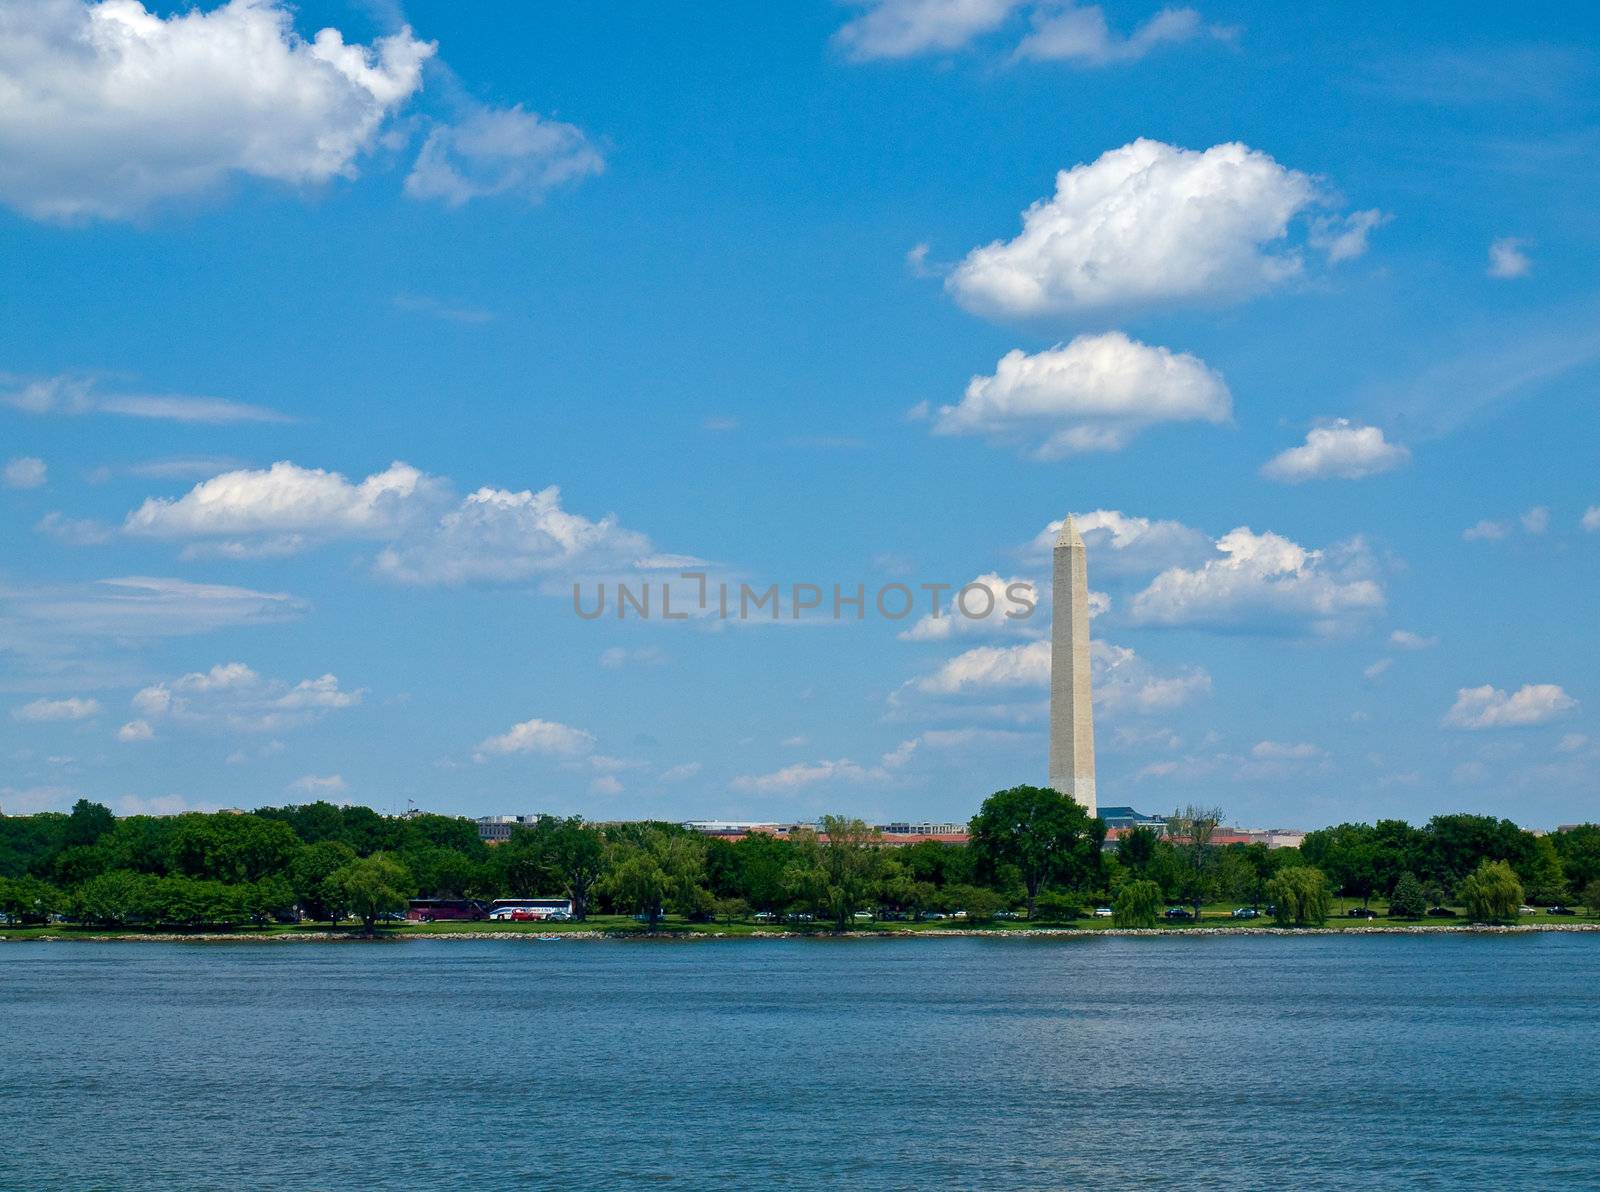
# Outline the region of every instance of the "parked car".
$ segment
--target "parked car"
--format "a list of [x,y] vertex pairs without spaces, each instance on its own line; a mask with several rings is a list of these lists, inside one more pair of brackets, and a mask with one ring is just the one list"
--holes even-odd
[[1110,918],[1114,917],[1114,912],[1112,908],[1103,906],[1094,908],[1093,915],[1096,918]]
[[811,922],[815,919],[811,913],[805,912],[791,912],[784,917],[788,922]]
[[853,919],[863,921],[869,921],[875,918],[874,912],[866,910],[859,910],[853,913]]
[[776,921],[777,916],[774,912],[768,911],[759,911],[753,917],[754,921],[758,923],[771,923]]
[[1009,910],[996,911],[993,917],[998,920],[1016,920],[1020,918],[1017,912]]
[[1576,915],[1576,911],[1567,907],[1558,905],[1549,907],[1545,910],[1548,915],[1554,915],[1571,916]]
[[958,910],[950,915],[952,919],[959,919],[963,920],[967,918],[969,914],[964,910]]
[[948,917],[944,912],[925,912],[922,917],[925,920],[943,920]]
[[1180,907],[1170,907],[1165,912],[1165,918],[1172,921],[1188,921],[1194,918],[1193,914],[1187,909]]
[[1458,917],[1457,912],[1449,908],[1441,906],[1437,906],[1426,910],[1426,916],[1434,918],[1451,918]]
[[1347,916],[1351,918],[1358,918],[1370,920],[1377,918],[1377,913],[1366,907],[1360,907],[1358,908],[1352,908],[1347,912]]
[[1536,908],[1526,905],[1519,906],[1519,914],[1526,915],[1535,914],[1537,913]]
[[879,916],[880,919],[886,921],[898,921],[905,918],[905,914],[897,910],[884,910]]
[[1251,907],[1240,907],[1231,912],[1231,917],[1238,920],[1249,920],[1259,918],[1262,914],[1257,908]]

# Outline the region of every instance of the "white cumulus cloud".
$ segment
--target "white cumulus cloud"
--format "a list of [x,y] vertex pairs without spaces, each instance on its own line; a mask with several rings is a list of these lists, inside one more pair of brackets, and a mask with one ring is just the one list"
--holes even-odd
[[1221,376],[1196,357],[1144,344],[1117,331],[1079,336],[1069,343],[1030,355],[1015,349],[1001,358],[993,375],[972,377],[959,404],[940,408],[933,431],[945,435],[976,434],[1025,446],[1037,458],[1051,460],[1082,452],[1120,450],[1144,429],[1161,422],[1200,421],[1225,424],[1232,416],[1231,394]]
[[959,50],[976,37],[999,27],[1017,6],[1020,0],[865,0],[865,11],[838,30],[833,42],[852,61],[907,58],[926,53]]
[[246,558],[288,555],[338,538],[383,542],[372,564],[379,574],[403,583],[426,584],[516,581],[560,569],[628,568],[652,557],[648,538],[620,527],[612,516],[594,520],[563,510],[559,487],[517,491],[485,487],[459,498],[445,481],[400,462],[355,483],[339,473],[281,461],[266,469],[240,469],[205,480],[177,499],[151,498],[127,515],[122,529],[128,535],[188,541],[187,554]]
[[1033,31],[1017,48],[1016,57],[1040,61],[1068,61],[1080,65],[1097,67],[1136,61],[1162,46],[1179,44],[1208,36],[1225,40],[1232,35],[1232,30],[1206,24],[1193,8],[1164,8],[1124,37],[1111,31],[1103,10],[1098,5],[1080,6],[1070,3],[1058,6],[1040,6],[1033,13]]
[[1406,464],[1411,456],[1408,448],[1387,441],[1381,428],[1355,424],[1344,418],[1310,430],[1303,445],[1286,450],[1267,462],[1260,471],[1266,478],[1292,484],[1321,479],[1361,479],[1394,470]]
[[1217,540],[1215,556],[1196,568],[1174,567],[1160,573],[1130,603],[1134,621],[1154,625],[1206,625],[1216,627],[1308,627],[1320,633],[1335,632],[1380,611],[1386,600],[1380,583],[1370,575],[1371,562],[1359,539],[1327,550],[1311,550],[1272,532],[1259,534],[1240,526]]
[[972,250],[947,278],[946,288],[970,311],[995,318],[1031,318],[1174,302],[1239,300],[1279,285],[1303,273],[1303,249],[1290,239],[1291,222],[1325,200],[1314,180],[1241,143],[1226,143],[1199,152],[1144,138],[1058,173],[1055,193],[1025,210],[1019,236]]
[[242,662],[219,664],[204,672],[194,672],[141,688],[131,702],[141,721],[152,724],[166,720],[177,724],[249,732],[271,732],[306,724],[331,712],[358,706],[365,694],[365,689],[342,689],[336,676],[329,674],[295,683],[263,676]]
[[436,125],[429,131],[404,187],[411,198],[438,200],[451,207],[460,207],[473,199],[508,194],[536,203],[552,188],[603,172],[605,159],[581,129],[571,124],[551,120],[518,106],[501,109],[476,107],[457,123]]
[[1520,278],[1530,272],[1532,263],[1525,251],[1526,241],[1516,237],[1504,237],[1496,240],[1489,246],[1487,274],[1493,278],[1505,280]]
[[[1158,572],[1172,566],[1200,564],[1215,553],[1211,538],[1201,531],[1172,520],[1158,520],[1126,514],[1120,511],[1100,509],[1074,515],[1075,524],[1084,540],[1091,567],[1096,574],[1122,575]],[[1060,519],[1048,523],[1030,543],[1026,553],[1031,558],[1048,561],[1064,521]]]
[[23,456],[11,459],[0,470],[0,481],[5,487],[13,489],[30,489],[43,486],[47,480],[48,470],[44,461],[36,457]]
[[401,582],[421,584],[514,581],[544,572],[580,565],[599,566],[628,564],[648,552],[648,540],[642,535],[621,528],[611,515],[595,521],[562,509],[559,487],[551,486],[537,492],[482,488],[468,495],[431,525],[382,550],[376,561],[377,571]]
[[[902,640],[917,641],[945,640],[954,635],[1016,631],[1037,633],[1048,622],[1039,609],[1041,593],[1033,581],[1016,577],[1005,578],[991,572],[941,594],[939,615],[926,613],[909,629],[898,635]],[[1103,594],[1095,594],[1103,602],[1107,599]]]
[[563,758],[576,758],[592,753],[596,743],[594,736],[588,732],[556,722],[534,718],[514,725],[504,733],[485,739],[477,748],[473,758],[481,762],[490,757],[526,753]]
[[1588,532],[1600,532],[1600,505],[1588,507],[1582,516],[1580,523],[1582,529]]
[[35,723],[83,720],[99,713],[101,706],[98,701],[90,698],[70,697],[62,699],[39,699],[14,709],[11,716],[18,721]]
[[1467,541],[1498,541],[1507,537],[1510,532],[1510,525],[1504,521],[1484,519],[1463,531],[1462,538]]
[[1537,725],[1551,721],[1576,707],[1578,702],[1556,684],[1528,684],[1511,694],[1486,684],[1480,687],[1459,689],[1455,702],[1446,714],[1443,722],[1446,726],[1474,730]]
[[283,460],[264,470],[242,469],[224,473],[199,483],[180,499],[149,499],[127,516],[123,527],[128,534],[161,538],[208,538],[265,535],[277,537],[302,534],[323,537],[382,537],[396,530],[420,490],[434,483],[413,467],[398,462],[354,485],[339,473],[302,467]]
[[32,0],[0,7],[0,199],[34,219],[132,218],[162,200],[205,193],[236,173],[300,186],[355,175],[357,159],[374,146],[382,123],[421,86],[421,65],[435,50],[405,28],[368,46],[347,43],[337,29],[323,28],[308,42],[294,30],[291,8],[274,0],[235,0],[207,11],[195,7],[162,18],[136,0]]
[[[1091,643],[1092,684],[1095,703],[1108,713],[1149,713],[1178,707],[1211,690],[1211,676],[1197,667],[1173,675],[1158,674],[1131,649],[1096,640]],[[1051,643],[1047,640],[1006,647],[977,647],[951,658],[932,673],[914,681],[914,688],[928,695],[949,696],[1048,687],[1051,667]]]
[[116,736],[118,741],[126,743],[144,742],[154,739],[154,732],[150,723],[142,719],[136,719],[123,724],[118,730]]
[[948,660],[933,673],[916,681],[916,688],[928,694],[955,694],[977,690],[990,691],[998,689],[1039,687],[1049,686],[1051,642],[1042,640],[1021,645],[976,647]]

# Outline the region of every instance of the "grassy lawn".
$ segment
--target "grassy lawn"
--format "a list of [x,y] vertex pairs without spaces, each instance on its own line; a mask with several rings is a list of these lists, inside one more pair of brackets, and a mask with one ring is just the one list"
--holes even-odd
[[[645,933],[645,926],[628,915],[595,915],[581,923],[529,923],[453,921],[426,923],[387,923],[378,930],[384,938],[505,934],[557,936],[574,933],[631,936]],[[0,926],[0,935],[8,940],[161,934],[179,938],[192,934],[291,937],[320,935],[335,930],[343,934],[358,934],[361,923],[347,920],[334,930],[325,922],[265,926],[239,925],[229,928],[197,928],[190,931],[134,927],[122,929],[58,924],[45,926]],[[1099,931],[1115,930],[1114,920],[1093,918],[1091,906],[1084,917],[1067,920],[997,920],[986,924],[966,919],[869,921],[855,920],[849,930],[866,934],[936,934],[977,929],[997,933],[1022,932],[1031,927]],[[781,932],[824,935],[832,931],[828,923],[756,923],[751,921],[695,923],[669,915],[657,925],[658,936],[714,935],[728,937],[747,937]],[[1237,903],[1204,905],[1200,921],[1159,921],[1163,931],[1181,932],[1199,927],[1269,928],[1275,925],[1271,917],[1236,921],[1230,916]],[[1368,904],[1378,917],[1370,925],[1458,927],[1470,922],[1461,906],[1455,919],[1389,920],[1385,901],[1376,898]],[[1348,917],[1347,911],[1362,904],[1357,900],[1335,900],[1326,927],[1342,929],[1368,927],[1368,919]],[[1519,916],[1522,924],[1554,925],[1596,922],[1593,916],[1549,916],[1541,910],[1537,914]]]

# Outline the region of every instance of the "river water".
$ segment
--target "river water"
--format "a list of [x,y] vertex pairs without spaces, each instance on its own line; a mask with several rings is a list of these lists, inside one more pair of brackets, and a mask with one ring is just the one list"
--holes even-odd
[[1600,936],[1550,934],[1507,936],[646,942],[429,941],[383,944],[0,943],[0,1186],[7,1188],[710,1188],[993,1189],[1164,1188],[1600,1188]]

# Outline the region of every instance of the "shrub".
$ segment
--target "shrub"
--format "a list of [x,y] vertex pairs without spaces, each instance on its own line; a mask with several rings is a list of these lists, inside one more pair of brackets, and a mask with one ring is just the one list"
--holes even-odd
[[965,910],[970,921],[991,921],[999,911],[1005,909],[1004,900],[999,894],[985,888],[968,885],[952,885],[946,887],[941,900],[950,911]]
[[1039,894],[1034,905],[1033,918],[1042,921],[1067,921],[1081,917],[1081,907],[1077,900],[1069,896],[1057,893]]

